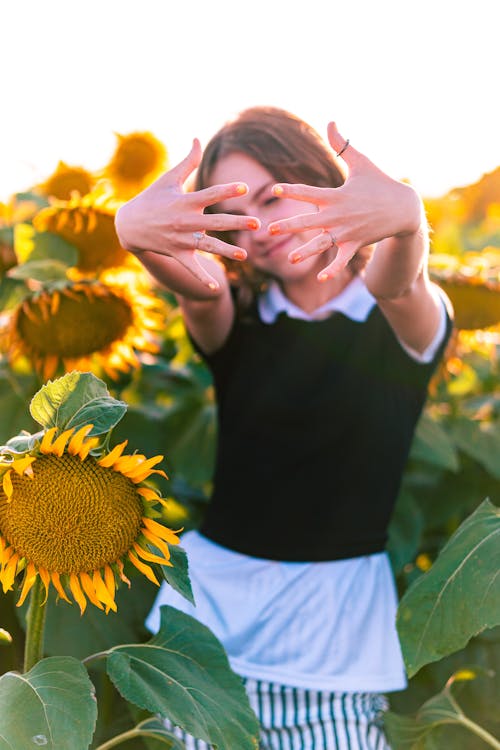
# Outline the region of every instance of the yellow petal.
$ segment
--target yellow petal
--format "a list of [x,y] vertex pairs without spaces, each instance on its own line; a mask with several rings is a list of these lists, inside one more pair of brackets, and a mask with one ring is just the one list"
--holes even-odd
[[50,574],[47,569],[43,567],[38,567],[38,573],[44,585],[45,589],[45,598],[41,605],[46,603],[48,596],[50,581]]
[[13,584],[17,570],[17,565],[19,561],[19,553],[14,553],[0,575],[1,580],[4,593],[6,593],[13,588]]
[[155,534],[162,538],[170,544],[174,545],[179,544],[179,540],[175,532],[168,528],[158,523],[152,519],[145,517],[141,520],[143,520],[143,524]]
[[128,473],[134,470],[141,464],[146,460],[145,456],[138,454],[129,455],[121,456],[114,464],[114,468],[118,471],[122,473]]
[[56,291],[52,294],[50,307],[51,315],[53,316],[56,314],[59,308],[60,298],[59,292],[57,291]]
[[157,563],[161,565],[172,565],[169,560],[154,554],[144,549],[136,542],[134,542],[133,546],[137,553],[139,557],[150,562]]
[[78,579],[77,575],[75,573],[71,573],[69,579],[69,583],[71,591],[74,597],[80,608],[82,616],[87,606],[87,601],[81,589]]
[[168,480],[168,475],[162,470],[148,469],[150,470],[144,471],[140,474],[134,474],[132,478],[128,475],[135,484],[139,483],[145,480],[153,474],[158,474],[162,476]]
[[72,603],[65,592],[62,586],[60,581],[60,577],[58,572],[55,571],[51,573],[51,579],[54,586],[60,598],[64,599],[67,603],[72,604]]
[[16,605],[18,607],[22,606],[24,602],[27,595],[35,582],[37,576],[37,572],[33,563],[31,561],[27,566],[25,573],[23,585],[19,599]]
[[63,431],[56,440],[52,444],[50,452],[54,455],[61,457],[63,453],[69,438],[74,433],[74,428]]
[[84,442],[78,454],[80,458],[83,462],[87,457],[90,451],[99,444],[100,440],[99,437],[93,437]]
[[151,581],[157,585],[160,585],[154,573],[150,567],[144,563],[143,563],[135,556],[133,552],[129,551],[128,556],[133,565]]
[[9,469],[4,475],[2,482],[3,491],[7,498],[7,502],[11,502],[13,491],[13,486],[11,476],[11,469]]
[[22,458],[16,459],[12,462],[12,467],[20,477],[25,474],[33,478],[33,471],[31,465],[37,458],[33,456],[27,455]]
[[152,500],[153,501],[158,502],[162,499],[155,490],[145,487],[141,487],[136,489],[138,494],[139,494],[148,500]]
[[44,381],[51,379],[56,373],[59,362],[59,357],[56,355],[46,355],[43,361],[42,372]]
[[103,580],[102,579],[99,571],[96,569],[93,573],[93,582],[96,594],[99,599],[106,607],[107,613],[111,609],[116,612],[117,608],[116,604],[114,600],[111,596]]
[[141,529],[143,536],[144,536],[154,544],[164,555],[168,560],[170,557],[170,551],[166,542],[162,539],[146,528]]
[[46,431],[42,439],[40,446],[40,452],[44,454],[50,453],[52,440],[53,437],[57,431],[57,427],[53,427]]
[[86,595],[91,603],[95,606],[102,610],[104,609],[101,603],[98,599],[96,595],[94,586],[90,577],[88,573],[83,572],[79,574],[81,584]]
[[116,587],[114,574],[112,568],[107,564],[104,569],[104,581],[107,588],[113,601],[115,601],[115,593]]
[[111,467],[120,456],[128,443],[128,440],[125,441],[117,445],[106,455],[99,459],[98,463],[103,467],[107,468]]
[[146,471],[150,469],[154,466],[159,463],[163,460],[163,456],[156,456],[149,459],[143,461],[134,469],[127,471],[127,475],[132,479],[135,475]]
[[79,452],[82,446],[83,442],[87,435],[93,428],[94,424],[88,424],[78,430],[71,439],[68,446],[68,453],[75,455]]
[[120,578],[123,582],[127,584],[130,589],[131,584],[130,580],[125,576],[124,571],[124,567],[123,563],[119,558],[116,562],[118,569]]

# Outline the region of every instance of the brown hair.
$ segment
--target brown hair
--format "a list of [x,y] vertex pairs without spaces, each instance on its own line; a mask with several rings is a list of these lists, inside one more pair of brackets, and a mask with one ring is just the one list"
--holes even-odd
[[[262,106],[245,109],[234,119],[227,122],[211,139],[206,147],[197,173],[194,188],[198,190],[209,186],[212,171],[220,159],[233,153],[242,153],[256,160],[279,182],[300,183],[322,187],[339,187],[344,183],[345,176],[334,156],[316,130],[296,116],[280,108]],[[230,279],[238,286],[249,286],[255,291],[262,288],[267,278],[248,264],[222,258]],[[369,257],[361,252],[351,260],[349,266],[354,275],[363,268]],[[227,232],[218,235],[226,241],[232,242],[231,233]],[[211,206],[205,210],[210,213]]]

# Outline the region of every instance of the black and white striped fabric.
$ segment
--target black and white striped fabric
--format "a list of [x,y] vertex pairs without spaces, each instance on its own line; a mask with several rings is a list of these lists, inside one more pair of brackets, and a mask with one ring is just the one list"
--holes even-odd
[[[260,750],[390,750],[382,728],[382,714],[387,708],[386,697],[378,693],[345,693],[310,690],[250,679],[244,679],[250,703],[261,723],[261,739]],[[184,731],[166,721],[166,726],[185,743],[186,750],[210,750],[211,746],[203,741],[187,735]]]

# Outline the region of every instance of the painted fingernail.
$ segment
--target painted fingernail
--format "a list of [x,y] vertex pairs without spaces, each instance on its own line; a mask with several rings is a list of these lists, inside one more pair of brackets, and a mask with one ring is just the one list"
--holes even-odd
[[318,275],[318,281],[323,282],[327,281],[329,278],[328,274],[323,272]]
[[279,196],[283,195],[284,191],[283,187],[280,185],[275,185],[274,187],[273,185],[272,191],[275,196]]
[[260,227],[260,223],[255,219],[249,219],[247,222],[247,228],[251,230],[256,230]]
[[242,195],[246,193],[247,192],[247,188],[246,184],[238,184],[235,189],[237,194],[240,195]]
[[212,281],[208,283],[208,287],[213,291],[217,290],[219,287],[218,283]]
[[280,232],[280,227],[277,225],[272,225],[268,227],[269,234],[274,235],[279,234]]
[[294,264],[298,263],[302,260],[302,256],[299,254],[297,254],[291,257],[291,263]]
[[235,250],[233,253],[233,257],[238,260],[242,260],[246,259],[247,255],[247,253],[245,251],[241,250]]

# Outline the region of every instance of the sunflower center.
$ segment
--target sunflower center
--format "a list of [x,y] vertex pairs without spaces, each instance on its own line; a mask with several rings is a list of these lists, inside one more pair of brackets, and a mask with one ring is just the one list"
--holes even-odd
[[12,473],[13,495],[9,504],[0,492],[0,532],[15,550],[38,567],[61,573],[78,573],[98,569],[119,559],[129,550],[139,534],[143,509],[142,500],[131,480],[113,469],[101,467],[91,456],[81,462],[79,457],[63,454],[62,458],[52,455],[39,457],[33,465],[34,479]]
[[127,302],[110,292],[105,295],[87,297],[83,291],[71,290],[71,297],[62,292],[57,312],[44,317],[35,299],[30,300],[31,318],[20,308],[17,323],[18,335],[27,346],[30,352],[41,356],[54,355],[63,358],[73,358],[84,357],[101,350],[122,338],[133,321],[132,310]]

